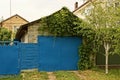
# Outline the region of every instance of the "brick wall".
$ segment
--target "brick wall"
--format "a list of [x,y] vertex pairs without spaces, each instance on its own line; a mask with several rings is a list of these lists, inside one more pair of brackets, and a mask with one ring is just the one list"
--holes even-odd
[[[49,36],[53,34],[48,33],[48,31],[47,30],[43,31],[38,31],[38,29],[41,25],[40,26],[40,21],[39,23],[35,23],[31,25],[29,25],[28,30],[28,43],[37,43],[38,41],[37,42],[38,38],[38,34],[40,36],[48,36],[49,34]],[[26,39],[27,39],[27,38],[26,37]]]
[[28,27],[28,43],[37,43],[38,30],[39,24],[40,23],[35,23],[37,24],[31,25]]

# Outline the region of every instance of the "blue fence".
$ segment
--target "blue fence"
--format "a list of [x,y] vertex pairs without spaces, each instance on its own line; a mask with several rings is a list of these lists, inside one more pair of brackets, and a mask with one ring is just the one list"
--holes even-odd
[[19,45],[18,42],[11,42],[13,43],[7,42],[0,42],[0,74],[3,74],[1,75],[6,74],[18,74],[20,70],[19,65],[19,51],[18,53],[19,49]]
[[81,38],[75,37],[45,37],[41,36],[39,37],[38,38],[38,43],[28,43],[10,42],[0,42],[0,75],[9,74],[17,74],[21,71],[20,70],[28,69],[32,69],[36,68],[40,70],[38,71],[48,71],[65,70],[77,70],[77,65],[79,57],[78,56],[78,48],[81,43]]
[[64,70],[75,70],[79,69],[77,67],[78,60],[79,58],[78,55],[78,48],[81,42],[81,38],[75,37],[41,37],[37,38],[40,40],[38,40],[39,46],[39,70],[42,71],[49,71]]

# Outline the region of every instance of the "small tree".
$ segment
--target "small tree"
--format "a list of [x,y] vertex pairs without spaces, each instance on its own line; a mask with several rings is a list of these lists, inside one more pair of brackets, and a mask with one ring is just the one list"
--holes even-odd
[[[105,53],[104,51],[105,55],[105,71],[107,75],[108,71],[108,58],[109,54],[113,53],[111,54],[119,53],[120,51],[119,52],[120,48],[119,46],[120,40],[120,25],[119,27],[120,21],[120,7],[118,4],[117,6],[113,3],[115,3],[119,0],[115,0],[115,2],[111,3],[105,3],[97,1],[98,2],[93,3],[93,7],[91,7],[91,11],[90,11],[89,15],[86,15],[86,20],[88,24],[89,25],[85,25],[88,27],[84,27],[84,25],[81,30],[77,32],[82,33],[82,37],[83,36],[87,38],[87,41],[91,41],[91,46],[93,47],[89,49],[92,49],[88,52],[92,52],[91,51],[96,54],[98,53],[102,45],[102,48],[103,46]],[[77,27],[77,29],[82,27],[80,26],[81,27]],[[89,30],[88,28],[89,26]],[[91,34],[92,33],[94,34]]]
[[98,44],[104,47],[105,55],[105,71],[107,75],[108,71],[108,57],[110,53],[113,53],[114,54],[116,50],[116,49],[120,48],[115,46],[119,45],[116,43],[119,42],[120,37],[116,36],[118,37],[115,36],[118,35],[120,32],[118,32],[120,27],[119,24],[120,16],[117,15],[120,15],[120,8],[118,5],[117,7],[113,4],[105,3],[105,4],[101,2],[98,2],[92,5],[95,7],[92,9],[89,18],[88,16],[88,20],[92,28],[95,31],[96,35],[94,39],[97,43],[100,43]]
[[0,41],[10,41],[11,39],[11,32],[9,31],[5,28],[2,28],[1,26],[0,31]]

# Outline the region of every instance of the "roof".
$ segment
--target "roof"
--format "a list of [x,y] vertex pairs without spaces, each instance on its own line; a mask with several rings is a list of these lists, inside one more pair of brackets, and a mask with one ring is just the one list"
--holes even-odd
[[17,14],[14,15],[6,19],[1,22],[0,23],[2,23],[16,16],[17,16],[26,21],[26,22],[30,22],[28,21],[19,15]]
[[89,0],[87,1],[80,6],[76,9],[73,11],[73,13],[80,9],[88,4],[92,1],[97,1],[95,0]]
[[[19,39],[24,33],[25,35],[24,31],[25,29],[26,31],[30,24],[31,26],[33,24],[41,21],[41,19],[42,18],[38,19],[34,21],[27,23],[23,25],[21,25],[16,34],[15,39]],[[21,34],[20,35],[20,33],[21,33]]]
[[[42,18],[36,20],[25,24],[20,26],[20,28],[18,30],[16,34],[15,39],[18,39],[19,40],[24,33],[22,33],[24,31],[24,29],[27,29],[29,27],[29,25],[35,24],[34,23],[40,22]],[[46,17],[43,17],[44,18],[48,17],[47,15]],[[53,13],[54,14],[57,12]],[[57,11],[58,12],[58,11]],[[49,16],[50,16],[50,15]]]
[[24,29],[26,29],[30,26],[28,25],[32,25],[32,24],[40,22],[43,18],[47,18],[51,16],[52,15],[57,14],[55,13],[60,13],[58,12],[64,9],[69,10],[65,7],[63,7],[63,8],[57,11],[52,14],[42,18],[36,20],[23,25],[20,25],[22,26],[18,29],[18,33],[17,31],[15,38],[17,39],[21,39],[19,38],[23,35],[21,34],[23,30],[24,32]]

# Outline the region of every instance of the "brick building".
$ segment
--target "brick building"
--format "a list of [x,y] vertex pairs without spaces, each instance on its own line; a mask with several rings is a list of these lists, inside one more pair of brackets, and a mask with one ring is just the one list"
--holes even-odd
[[28,23],[28,21],[22,17],[17,14],[15,15],[14,15],[6,19],[1,22],[0,21],[0,26],[6,28],[10,31],[12,31],[12,33],[16,33],[20,26],[24,24]]

